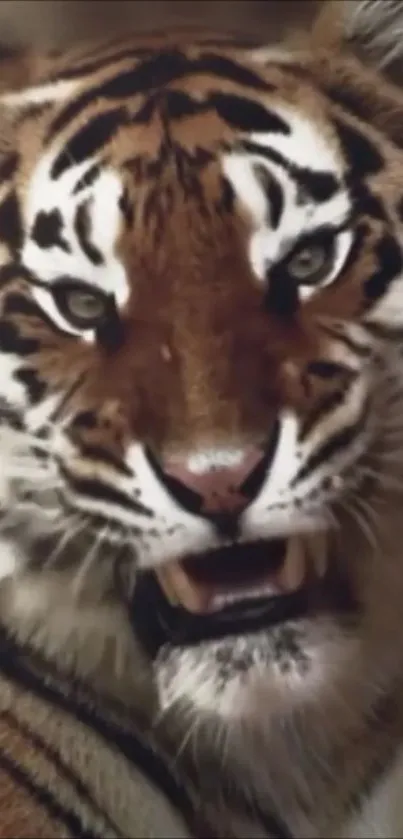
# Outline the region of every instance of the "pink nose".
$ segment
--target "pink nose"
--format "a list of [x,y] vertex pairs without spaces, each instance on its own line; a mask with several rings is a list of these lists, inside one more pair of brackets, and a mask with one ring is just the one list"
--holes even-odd
[[188,461],[176,458],[170,458],[164,461],[164,472],[166,477],[172,480],[171,489],[175,495],[179,495],[181,488],[197,495],[200,499],[201,505],[198,512],[207,515],[227,513],[238,514],[247,506],[254,494],[254,476],[265,459],[264,452],[256,447],[239,454],[236,460],[230,465],[210,465],[202,471],[190,468]]

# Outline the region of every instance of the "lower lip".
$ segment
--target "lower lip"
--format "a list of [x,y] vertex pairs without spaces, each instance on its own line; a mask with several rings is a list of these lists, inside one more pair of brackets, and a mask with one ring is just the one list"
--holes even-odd
[[220,639],[227,636],[246,635],[288,620],[301,618],[307,613],[309,606],[308,590],[303,588],[290,594],[268,598],[244,600],[217,611],[202,615],[189,612],[180,606],[172,606],[165,597],[154,574],[149,572],[141,575],[136,586],[135,593],[131,606],[131,616],[136,634],[148,654],[154,659],[163,645],[184,647],[196,645],[205,641]]

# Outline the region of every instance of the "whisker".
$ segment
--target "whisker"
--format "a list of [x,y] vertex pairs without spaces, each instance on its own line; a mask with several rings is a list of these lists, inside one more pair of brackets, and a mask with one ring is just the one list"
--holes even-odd
[[72,584],[72,592],[74,597],[78,598],[82,591],[91,569],[97,559],[109,529],[109,524],[106,524],[100,533],[95,533],[92,549],[90,549],[81,563],[79,569],[75,575]]
[[[70,520],[65,523],[65,529],[51,554],[47,558],[43,567],[47,569],[55,566],[57,563],[62,553],[68,545],[69,543],[74,541],[80,533],[84,531],[86,527],[86,523],[82,516],[77,513],[72,515]],[[70,529],[71,523],[78,519],[76,526],[72,532]]]

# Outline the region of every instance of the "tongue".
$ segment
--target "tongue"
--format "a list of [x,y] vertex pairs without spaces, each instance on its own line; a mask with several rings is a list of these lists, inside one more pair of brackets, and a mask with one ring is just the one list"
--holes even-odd
[[299,542],[294,538],[287,541],[280,540],[244,546],[236,546],[212,552],[202,557],[187,558],[184,562],[171,564],[158,571],[158,576],[171,605],[180,605],[192,613],[204,614],[214,612],[232,603],[261,598],[275,597],[297,590],[305,579],[305,560]]

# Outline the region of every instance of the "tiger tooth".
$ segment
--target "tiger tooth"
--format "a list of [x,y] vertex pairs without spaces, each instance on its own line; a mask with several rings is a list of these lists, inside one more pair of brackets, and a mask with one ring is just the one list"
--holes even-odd
[[164,569],[158,569],[156,572],[156,576],[165,595],[167,599],[171,606],[175,606],[179,605],[179,600],[174,587],[169,573]]
[[306,560],[300,539],[290,537],[284,563],[279,575],[282,586],[286,591],[295,591],[300,588],[304,581],[306,573]]
[[172,563],[165,569],[158,569],[156,572],[157,577],[171,605],[176,606],[181,605],[191,612],[197,613],[205,610],[208,597],[208,592],[202,587],[193,585],[181,568],[179,563]]
[[312,564],[319,579],[323,579],[327,569],[327,559],[326,540],[324,534],[317,533],[310,547],[310,552]]

